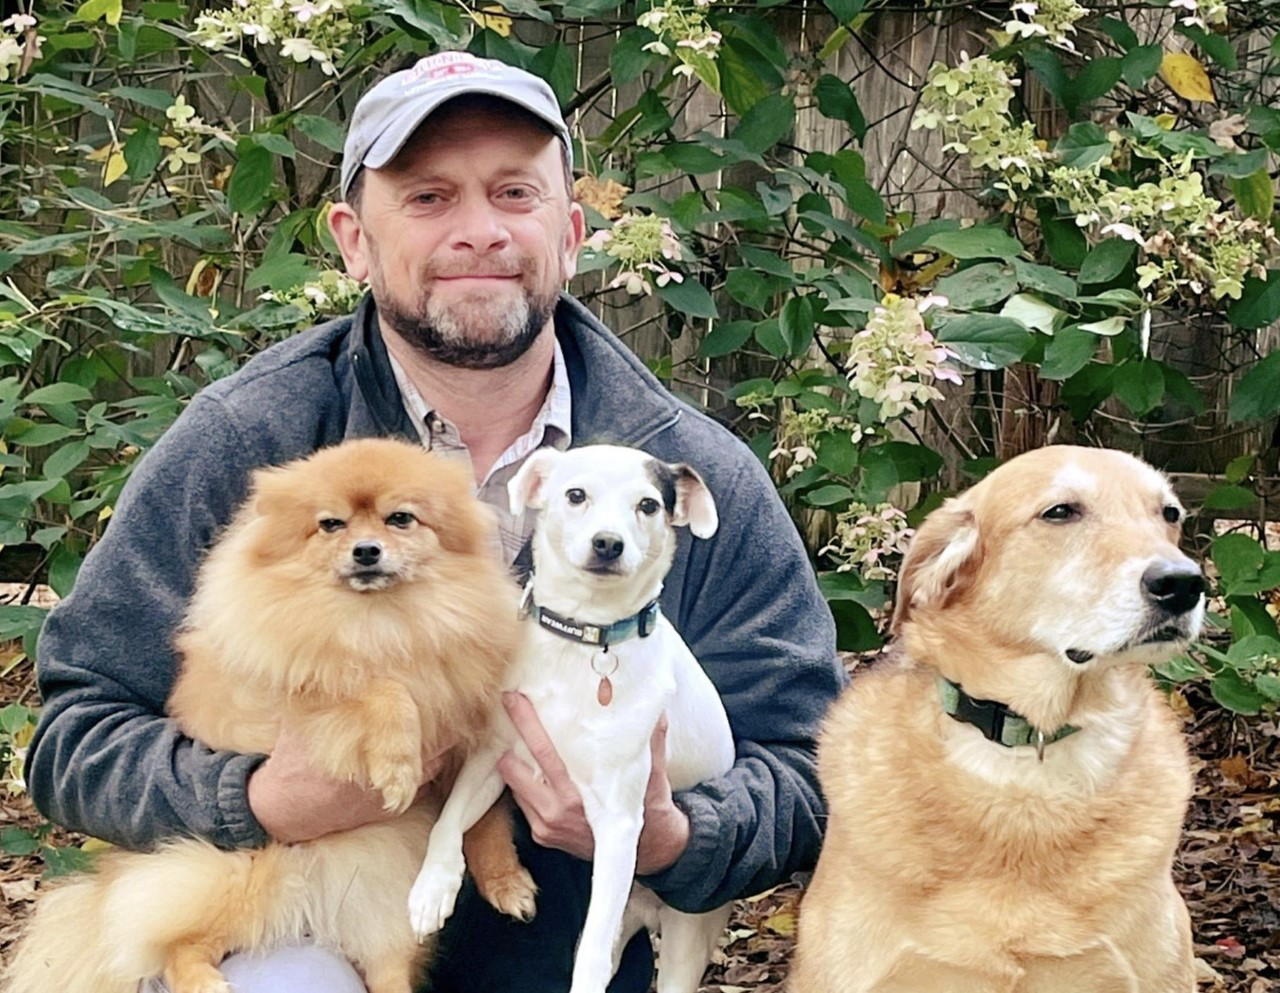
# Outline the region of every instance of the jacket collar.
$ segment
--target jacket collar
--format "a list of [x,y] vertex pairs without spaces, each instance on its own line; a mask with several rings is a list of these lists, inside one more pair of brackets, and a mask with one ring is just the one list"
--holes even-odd
[[[576,444],[613,443],[640,446],[657,433],[675,424],[681,417],[680,405],[670,396],[646,367],[576,299],[562,293],[554,315],[555,329],[564,354],[572,397],[572,435]],[[413,441],[419,437],[404,407],[380,331],[372,297],[367,293],[353,316],[347,355],[355,384],[348,412],[347,437],[401,435]]]

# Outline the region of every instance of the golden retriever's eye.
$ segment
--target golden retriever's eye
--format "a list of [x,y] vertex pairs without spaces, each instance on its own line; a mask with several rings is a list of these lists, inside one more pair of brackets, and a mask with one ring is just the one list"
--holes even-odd
[[637,508],[641,513],[647,516],[651,516],[657,513],[660,507],[659,502],[652,498],[644,498],[638,503]]
[[1051,507],[1041,513],[1040,518],[1046,521],[1057,523],[1067,522],[1077,519],[1081,516],[1079,509],[1074,505],[1063,503]]
[[416,522],[416,518],[411,513],[403,511],[398,511],[391,514],[385,519],[385,523],[390,527],[401,529],[406,529]]
[[579,488],[571,488],[566,493],[566,497],[569,503],[573,505],[580,505],[586,501],[586,492]]
[[345,521],[337,518],[324,518],[319,521],[319,525],[320,529],[328,533],[338,532],[346,527]]
[[1165,521],[1170,524],[1177,524],[1181,521],[1182,515],[1181,511],[1177,506],[1171,505],[1167,505],[1162,509],[1162,514]]

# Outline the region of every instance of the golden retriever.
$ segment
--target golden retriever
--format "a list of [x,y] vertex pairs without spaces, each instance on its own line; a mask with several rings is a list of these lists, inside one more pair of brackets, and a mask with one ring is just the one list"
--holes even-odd
[[[424,759],[455,742],[459,759],[482,738],[519,635],[514,589],[496,558],[491,517],[473,498],[467,469],[403,442],[371,438],[324,449],[304,460],[255,472],[250,498],[204,561],[178,646],[182,665],[168,711],[185,733],[212,748],[269,753],[284,725],[300,738],[315,767],[338,779],[370,784],[401,817],[293,845],[271,844],[260,850],[223,851],[197,840],[175,840],[150,853],[110,852],[94,873],[46,894],[5,978],[9,993],[134,993],[142,979],[161,974],[172,993],[224,993],[228,988],[216,966],[227,952],[265,948],[305,936],[342,952],[360,969],[371,993],[410,993],[425,955],[410,928],[406,904],[441,797],[415,802]],[[499,908],[521,915],[532,905],[532,882],[516,859],[508,825],[501,815],[483,827],[469,858],[482,892]]]
[[1204,612],[1201,571],[1177,549],[1182,509],[1162,474],[1121,452],[1058,446],[1018,456],[929,516],[913,539],[903,566],[893,622],[896,650],[854,681],[825,722],[819,750],[821,781],[831,809],[825,845],[801,910],[791,993],[1188,993],[1195,988],[1189,916],[1171,878],[1171,866],[1192,784],[1179,725],[1146,677],[1146,666],[1169,656],[1196,635]]

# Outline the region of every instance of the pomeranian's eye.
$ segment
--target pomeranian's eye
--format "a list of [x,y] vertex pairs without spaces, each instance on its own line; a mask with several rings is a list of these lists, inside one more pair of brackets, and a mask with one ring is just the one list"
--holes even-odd
[[638,503],[637,508],[641,513],[647,516],[651,516],[657,513],[660,508],[659,502],[652,498],[644,498]]
[[569,503],[573,505],[579,505],[585,502],[586,498],[586,492],[579,488],[571,488],[566,493],[566,497]]
[[1078,508],[1071,504],[1064,503],[1052,506],[1040,514],[1040,519],[1054,523],[1068,522],[1079,518],[1081,514]]
[[1181,521],[1182,515],[1180,508],[1174,505],[1166,505],[1162,511],[1163,519],[1170,524],[1177,524]]
[[416,522],[416,518],[411,513],[403,511],[398,511],[391,514],[385,519],[385,523],[390,527],[401,529],[406,529]]
[[336,532],[345,528],[346,524],[343,520],[336,518],[326,518],[319,521],[319,525],[320,529],[328,533]]

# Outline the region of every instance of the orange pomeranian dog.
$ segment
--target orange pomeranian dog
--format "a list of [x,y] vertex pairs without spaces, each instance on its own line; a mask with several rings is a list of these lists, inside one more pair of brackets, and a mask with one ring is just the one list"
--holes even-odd
[[[315,767],[338,779],[369,784],[400,817],[298,844],[226,852],[198,840],[173,840],[151,853],[106,853],[96,871],[47,893],[4,978],[8,993],[135,993],[140,980],[161,974],[172,993],[222,993],[229,989],[217,966],[226,953],[265,948],[306,937],[342,952],[362,972],[370,993],[409,993],[426,956],[411,931],[406,905],[442,797],[417,797],[424,759],[450,746],[457,761],[482,738],[519,634],[514,590],[493,553],[492,521],[472,496],[468,471],[404,442],[371,439],[346,443],[285,466],[257,471],[249,499],[203,564],[186,622],[176,641],[183,665],[168,706],[184,733],[214,748],[250,753],[270,752],[283,726],[300,739]],[[522,917],[532,913],[533,883],[516,859],[505,814],[476,826],[468,859],[480,890],[498,909]]]

